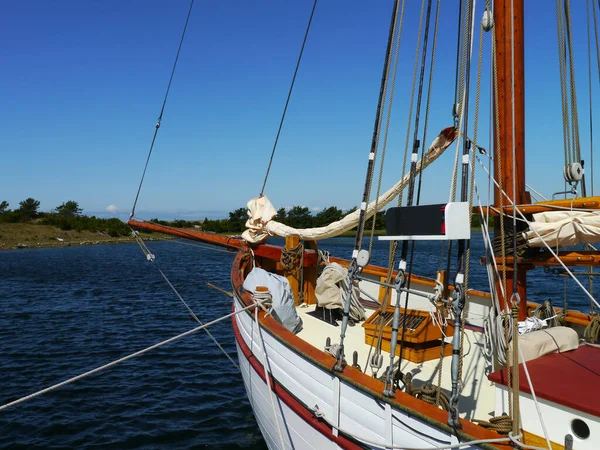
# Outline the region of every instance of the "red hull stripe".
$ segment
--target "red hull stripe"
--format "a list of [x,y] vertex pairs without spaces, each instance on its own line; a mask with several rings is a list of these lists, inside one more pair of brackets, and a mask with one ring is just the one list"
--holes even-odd
[[[340,434],[338,437],[334,436],[332,429],[325,423],[314,416],[313,412],[291,394],[284,388],[269,374],[270,383],[273,391],[279,399],[285,403],[294,413],[300,417],[313,428],[325,436],[345,449],[364,449],[365,447],[359,445]],[[248,361],[260,378],[266,383],[265,372],[263,366],[257,359],[245,342],[240,333],[236,320],[236,316],[232,316],[232,321],[233,329],[237,344]]]

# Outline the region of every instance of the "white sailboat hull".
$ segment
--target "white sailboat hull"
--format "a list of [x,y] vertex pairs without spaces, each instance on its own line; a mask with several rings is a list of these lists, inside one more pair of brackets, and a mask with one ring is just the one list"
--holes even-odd
[[[380,448],[404,447],[409,448],[434,448],[458,443],[457,438],[406,412],[392,408],[389,404],[349,384],[303,357],[263,329],[259,330],[251,314],[243,312],[235,316],[233,323],[242,375],[249,400],[262,433],[270,449],[296,448],[301,449]],[[265,374],[265,352],[271,389],[269,388]],[[234,304],[236,311],[242,308],[240,301],[236,299]],[[322,418],[315,417],[317,409]],[[479,448],[471,445],[462,448]]]

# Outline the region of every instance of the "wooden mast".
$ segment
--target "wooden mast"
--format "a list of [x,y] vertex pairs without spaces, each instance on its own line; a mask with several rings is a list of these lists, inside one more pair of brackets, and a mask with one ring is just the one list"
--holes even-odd
[[[499,148],[495,148],[494,156],[499,159],[502,168],[501,175],[496,164],[494,177],[501,182],[503,189],[511,200],[518,204],[530,204],[530,198],[525,189],[524,120],[524,61],[523,0],[494,1],[495,36],[497,79],[497,98],[498,116],[495,122],[494,131],[497,145],[499,141]],[[518,269],[515,275],[511,267],[507,267],[506,301],[509,301],[513,293],[513,278],[517,277],[517,287],[521,300],[519,320],[526,318],[526,269]],[[500,220],[504,220],[505,233],[512,231],[513,224],[511,218],[497,219],[495,221],[494,235],[500,232]],[[495,189],[495,205],[510,205],[506,198],[501,199],[499,190]],[[516,196],[513,200],[513,183],[516,183]],[[513,163],[513,138],[515,149],[515,160]],[[513,70],[513,54],[514,56],[514,73]]]

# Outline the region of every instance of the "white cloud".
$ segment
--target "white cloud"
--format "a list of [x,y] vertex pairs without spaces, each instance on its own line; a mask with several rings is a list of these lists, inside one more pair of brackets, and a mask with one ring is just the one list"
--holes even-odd
[[321,210],[321,208],[319,207],[313,207],[310,209],[314,212],[320,212]]
[[105,208],[105,210],[113,214],[116,214],[117,210],[117,206],[113,204],[111,204]]

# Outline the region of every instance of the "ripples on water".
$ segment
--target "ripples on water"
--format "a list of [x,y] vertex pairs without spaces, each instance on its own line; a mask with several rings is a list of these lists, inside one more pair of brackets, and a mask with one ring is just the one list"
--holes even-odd
[[[0,252],[1,301],[0,320],[0,405],[178,334],[196,325],[152,264],[148,262],[135,244],[97,246]],[[0,448],[144,448],[200,448],[261,449],[265,446],[246,398],[241,375],[202,331],[155,351],[0,413]],[[178,245],[172,242],[148,243],[163,270],[202,321],[208,321],[230,313],[231,304],[228,297],[206,286],[208,281],[229,291],[229,273],[234,254]],[[539,269],[532,274],[531,298],[536,300],[551,297],[560,305],[563,297],[563,280],[544,274]],[[418,243],[414,272],[432,276],[439,265],[441,243]],[[471,288],[487,289],[485,270],[476,263],[482,252],[482,240],[475,235],[473,255],[478,255],[471,273]],[[236,353],[229,320],[212,326],[211,331],[231,355]],[[321,247],[342,258],[350,255],[354,240],[348,237],[321,242]],[[387,261],[387,243],[375,243],[372,262],[385,265]],[[574,307],[588,305],[585,297],[576,291],[569,303]]]

